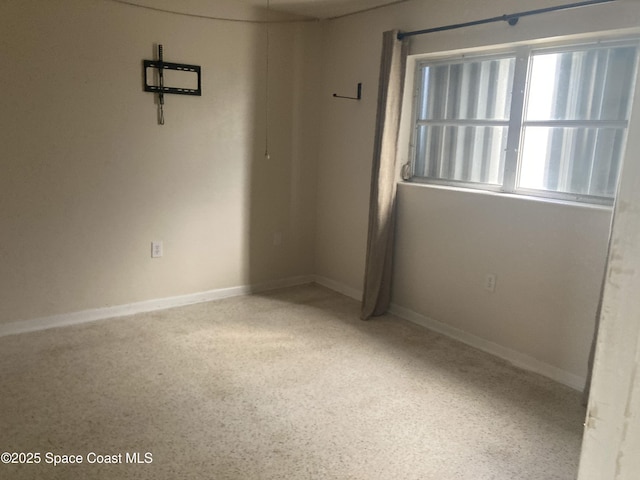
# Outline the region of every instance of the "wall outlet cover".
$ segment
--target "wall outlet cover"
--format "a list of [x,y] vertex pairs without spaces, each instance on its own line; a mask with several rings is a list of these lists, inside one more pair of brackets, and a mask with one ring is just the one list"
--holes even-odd
[[489,273],[485,275],[484,289],[490,292],[495,292],[497,278],[496,274]]
[[163,256],[163,242],[161,241],[152,241],[151,246],[151,257],[154,258],[159,258]]

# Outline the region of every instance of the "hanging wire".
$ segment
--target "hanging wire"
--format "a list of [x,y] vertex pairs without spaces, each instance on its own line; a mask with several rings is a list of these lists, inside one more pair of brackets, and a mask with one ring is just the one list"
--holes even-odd
[[265,152],[264,156],[266,160],[270,160],[269,143],[269,72],[269,57],[270,35],[270,0],[266,0],[266,8],[267,6],[266,15],[267,18],[266,23],[266,59],[265,74],[266,78],[265,81],[266,85],[265,90]]

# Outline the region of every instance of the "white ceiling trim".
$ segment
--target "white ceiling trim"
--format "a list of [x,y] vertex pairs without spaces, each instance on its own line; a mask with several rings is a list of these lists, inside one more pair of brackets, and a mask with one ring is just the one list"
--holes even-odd
[[409,0],[397,0],[389,2],[383,4],[362,9],[360,9],[350,13],[345,13],[338,15],[327,17],[326,20],[333,20],[354,15],[365,13],[367,12],[384,8],[394,5],[408,2]]
[[[213,2],[193,0],[189,3],[175,0],[109,0],[113,2],[152,11],[198,18],[230,22],[253,23],[268,23],[305,22],[323,20],[333,20],[395,5],[410,0],[340,0],[336,1],[316,0],[270,0],[270,8],[267,10],[267,0],[218,0]],[[267,12],[271,13],[271,18],[267,18]]]
[[263,24],[268,23],[293,23],[318,21],[317,19],[288,14],[282,17],[281,12],[271,9],[272,14],[271,17],[278,15],[277,19],[267,19],[268,13],[266,8],[261,9],[262,13],[260,16],[266,18],[237,18],[229,16],[219,15],[221,16],[185,11],[175,10],[158,6],[150,5],[141,3],[140,0],[108,0],[116,3],[152,11],[171,14],[196,18],[228,22],[249,23]]

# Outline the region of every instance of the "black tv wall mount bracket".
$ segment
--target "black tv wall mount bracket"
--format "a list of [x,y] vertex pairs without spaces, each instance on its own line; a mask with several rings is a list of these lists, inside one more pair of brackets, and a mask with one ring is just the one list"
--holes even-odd
[[[193,65],[178,63],[165,62],[163,58],[163,44],[158,45],[158,60],[143,60],[144,80],[144,91],[150,92],[158,94],[158,123],[164,126],[164,94],[175,94],[184,95],[201,96],[202,92],[201,87],[201,67],[198,65]],[[197,77],[197,88],[173,87],[164,85],[164,70],[171,70],[196,73]],[[152,69],[157,69],[158,81],[158,85],[150,84],[149,73]]]

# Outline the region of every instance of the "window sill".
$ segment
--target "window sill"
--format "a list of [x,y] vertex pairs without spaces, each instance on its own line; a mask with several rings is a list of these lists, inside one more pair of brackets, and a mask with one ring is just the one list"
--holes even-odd
[[611,213],[613,210],[613,206],[558,199],[520,194],[516,194],[486,190],[446,185],[439,185],[419,182],[407,181],[399,181],[398,185],[403,188],[424,188],[428,189],[452,192],[457,192],[461,194],[474,195],[482,195],[511,200],[542,203],[552,205],[558,205]]

